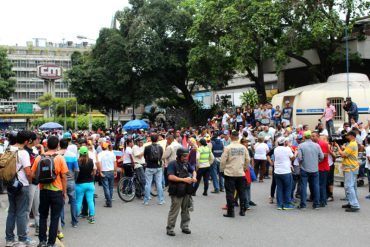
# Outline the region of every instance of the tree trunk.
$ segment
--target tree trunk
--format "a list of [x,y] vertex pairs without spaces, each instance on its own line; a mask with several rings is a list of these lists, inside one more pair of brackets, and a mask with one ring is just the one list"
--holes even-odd
[[265,87],[264,76],[263,63],[262,59],[257,62],[257,81],[255,81],[256,86],[256,90],[259,98],[260,103],[266,103],[267,100]]

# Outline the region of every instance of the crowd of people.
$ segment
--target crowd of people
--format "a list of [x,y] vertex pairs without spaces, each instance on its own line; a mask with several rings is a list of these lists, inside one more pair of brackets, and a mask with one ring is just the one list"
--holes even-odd
[[[370,170],[370,145],[370,138],[366,135],[369,124],[365,125],[354,118],[336,132],[333,123],[335,109],[329,101],[321,118],[325,119],[325,126],[321,122],[316,126],[293,124],[293,110],[288,100],[284,108],[274,107],[270,104],[259,105],[254,108],[246,105],[243,112],[239,107],[235,112],[224,111],[208,121],[205,126],[166,130],[162,128],[146,130],[125,131],[119,126],[106,132],[72,131],[30,131],[8,132],[0,145],[0,152],[4,157],[7,151],[16,152],[16,178],[5,186],[0,180],[0,193],[4,193],[6,186],[8,195],[9,205],[6,227],[6,246],[31,246],[37,243],[29,237],[33,227],[39,239],[38,247],[55,246],[56,238],[63,238],[62,230],[65,224],[64,208],[68,199],[71,214],[70,221],[72,227],[77,227],[80,220],[85,217],[91,225],[95,223],[95,215],[96,181],[103,187],[106,208],[113,207],[113,194],[116,178],[120,176],[133,176],[134,172],[141,184],[143,205],[149,206],[151,198],[150,191],[154,180],[158,191],[157,202],[160,205],[166,204],[164,189],[168,188],[171,204],[166,231],[169,236],[175,236],[176,220],[181,208],[181,231],[189,235],[190,212],[194,209],[194,198],[200,194],[206,197],[210,193],[219,194],[226,191],[225,217],[231,218],[235,217],[235,207],[239,207],[239,215],[244,217],[246,212],[256,205],[251,198],[252,182],[263,183],[268,179],[272,180],[269,198],[271,204],[276,203],[277,210],[307,209],[307,202],[312,202],[312,209],[326,208],[328,201],[333,201],[334,163],[340,157],[344,174],[344,185],[347,204],[342,205],[346,212],[356,212],[361,209],[358,200],[356,179],[360,168],[358,157],[359,150],[365,152],[365,161],[363,165]],[[17,223],[18,242],[14,232]],[[114,150],[119,150],[122,154],[118,156]],[[50,217],[50,227],[46,226]],[[214,190],[208,189],[211,183]],[[306,195],[308,186],[310,195]],[[30,214],[34,220],[30,223]],[[335,134],[339,139],[333,140]]]

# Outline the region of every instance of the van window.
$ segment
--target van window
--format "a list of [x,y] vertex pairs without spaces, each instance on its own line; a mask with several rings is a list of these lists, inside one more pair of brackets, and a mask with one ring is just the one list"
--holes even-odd
[[334,120],[337,121],[344,121],[344,111],[342,107],[342,105],[344,102],[344,98],[328,98],[329,101],[330,99],[331,104],[335,107],[336,111],[336,115]]

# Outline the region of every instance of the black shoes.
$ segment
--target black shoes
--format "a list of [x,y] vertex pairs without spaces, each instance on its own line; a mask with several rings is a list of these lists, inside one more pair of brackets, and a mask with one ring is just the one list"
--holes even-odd
[[167,230],[167,233],[165,233],[169,236],[176,236],[175,232],[172,230]]
[[257,206],[257,204],[252,201],[250,201],[249,204],[251,206]]
[[203,196],[208,196],[207,192],[205,192],[204,191]]
[[357,212],[361,209],[360,208],[356,208],[352,207],[350,208],[346,208],[345,212]]
[[182,229],[182,233],[187,234],[191,234],[191,233],[190,229]]
[[235,213],[234,210],[232,210],[228,209],[226,214],[223,214],[224,217],[234,218],[235,217]]
[[112,208],[112,205],[106,204],[103,206],[107,208]]
[[210,192],[216,194],[220,193],[219,190],[215,190],[213,191]]
[[342,205],[342,208],[346,209],[350,209],[351,207],[351,205],[349,204],[344,204],[346,205]]

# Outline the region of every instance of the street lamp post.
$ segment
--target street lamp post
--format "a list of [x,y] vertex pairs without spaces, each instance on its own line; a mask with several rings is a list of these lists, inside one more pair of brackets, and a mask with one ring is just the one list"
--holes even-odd
[[78,128],[78,118],[77,113],[78,115],[78,111],[77,98],[76,101],[76,109],[75,113],[76,111],[75,115],[76,113],[75,120],[75,129],[77,132]]
[[67,100],[65,100],[64,105],[64,130],[66,133],[67,129],[67,123],[66,119],[67,111],[67,102],[70,102]]

